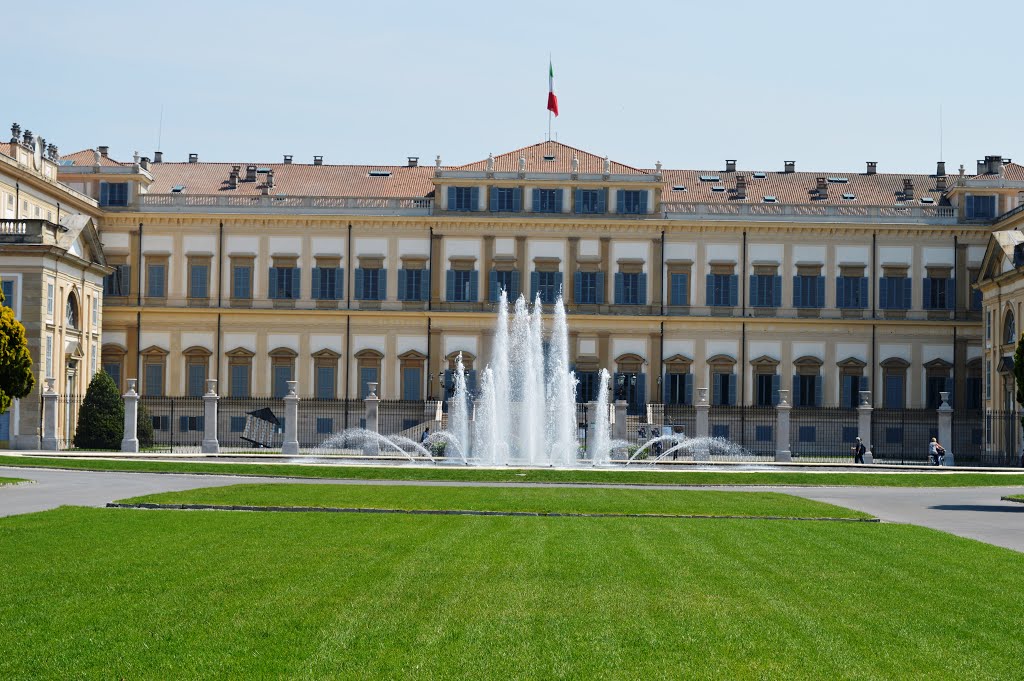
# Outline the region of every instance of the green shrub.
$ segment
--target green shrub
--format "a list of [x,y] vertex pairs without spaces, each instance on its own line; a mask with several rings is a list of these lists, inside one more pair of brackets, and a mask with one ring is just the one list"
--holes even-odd
[[91,380],[79,412],[78,424],[73,442],[77,448],[90,449],[105,449],[120,450],[121,442],[123,438],[124,406],[114,381],[106,372],[100,371]]
[[137,421],[137,437],[141,449],[153,447],[154,443],[154,431],[152,417],[142,402],[138,402]]

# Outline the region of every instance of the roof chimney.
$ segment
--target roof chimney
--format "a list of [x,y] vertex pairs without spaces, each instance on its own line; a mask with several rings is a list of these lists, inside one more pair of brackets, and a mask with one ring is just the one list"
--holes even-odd
[[945,192],[947,188],[947,179],[945,175],[939,175],[936,180],[936,187],[937,191],[941,192]]
[[197,163],[198,161],[198,154],[196,153],[190,153],[188,158],[188,162],[191,163]]
[[991,155],[985,157],[985,165],[986,163],[988,173],[997,174],[1001,171],[1002,161],[1001,155]]
[[941,177],[946,175],[945,165],[945,161],[938,161],[936,169],[936,176]]
[[903,183],[903,190],[904,200],[912,200],[914,197],[914,186],[912,178],[904,178]]
[[318,166],[323,165],[323,156],[318,155],[313,157],[313,165],[317,165]]
[[875,161],[868,161],[866,164],[866,175],[875,175],[877,172],[877,167],[878,163]]
[[407,167],[418,167],[419,156],[407,156]]
[[274,174],[274,170],[270,169],[267,175],[266,183],[267,187],[271,189],[275,187]]
[[97,146],[97,148],[102,158],[108,158],[109,146],[105,145]]
[[987,159],[978,159],[977,162],[977,170],[976,174],[981,175],[987,173]]
[[140,167],[145,170],[149,170],[150,166],[150,158],[143,156],[140,160]]
[[827,179],[824,177],[816,177],[816,187],[817,197],[820,199],[824,199],[828,198],[828,188]]
[[730,160],[726,159],[726,172],[736,172],[736,160]]
[[153,162],[156,163],[162,163],[162,151],[155,151],[154,153]]
[[247,165],[246,169],[245,182],[255,182],[257,178],[257,166],[253,165]]
[[736,190],[735,197],[738,199],[746,199],[746,177],[743,175],[738,175],[736,178]]
[[795,173],[795,161],[784,161],[784,173]]
[[283,159],[283,163],[286,164],[292,164],[293,159],[293,155],[284,155]]
[[236,189],[238,185],[239,176],[237,166],[235,166],[229,175],[228,181],[228,185],[230,189]]

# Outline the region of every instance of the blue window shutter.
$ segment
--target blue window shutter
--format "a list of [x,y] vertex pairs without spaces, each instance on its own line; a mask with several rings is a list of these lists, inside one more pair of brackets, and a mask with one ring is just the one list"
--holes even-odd
[[721,404],[720,387],[720,380],[719,374],[712,373],[711,376],[712,379],[711,384],[711,404],[716,406]]
[[556,209],[552,212],[561,212],[564,201],[564,189],[554,189],[555,195],[555,199]]
[[706,305],[710,306],[714,305],[714,275],[708,274],[706,277]]
[[802,307],[802,292],[801,277],[798,275],[793,277],[793,307]]
[[888,278],[882,276],[879,280],[879,303],[878,307],[881,309],[888,309]]
[[407,271],[403,268],[398,270],[398,300],[406,300],[410,299],[408,295],[407,286]]
[[782,306],[782,279],[781,275],[774,276],[773,297],[773,306],[777,308]]
[[822,405],[823,397],[823,379],[821,375],[815,377],[814,387],[815,385],[815,395],[814,406],[819,407]]
[[564,297],[564,276],[562,272],[557,272],[555,277],[556,293],[556,297]]
[[801,403],[800,389],[799,391],[800,384],[799,375],[794,373],[793,377],[791,391],[791,402],[793,406],[806,406]]
[[188,432],[188,416],[179,416],[179,432]]
[[622,190],[616,190],[616,207],[617,213],[621,214],[625,212],[625,192]]
[[541,194],[542,190],[534,188],[532,192],[532,212],[541,212]]
[[836,277],[836,308],[843,308],[848,307],[846,296],[845,278],[840,276],[841,277]]
[[825,278],[819,275],[816,279],[817,307],[821,308],[825,306]]
[[757,275],[749,275],[749,301],[751,306],[759,306],[759,281]]
[[[869,390],[869,380],[868,376],[860,376],[859,379],[859,391],[865,391]],[[858,403],[859,405],[859,398]]]
[[729,305],[735,307],[738,305],[738,275],[729,275]]
[[291,299],[299,299],[301,296],[301,268],[296,267],[291,269]]
[[647,305],[647,273],[640,273],[638,277],[638,297],[637,304],[642,305]]
[[277,298],[277,268],[269,267],[268,290],[268,297],[272,299]]
[[947,309],[955,309],[956,303],[956,280],[952,277],[948,279],[947,286],[946,305]]
[[614,274],[614,284],[615,288],[614,299],[614,304],[618,305],[624,303],[624,276],[622,272]]
[[684,396],[685,404],[689,405],[693,403],[693,373],[687,373],[684,377]]
[[576,189],[574,199],[574,212],[579,213],[581,212],[582,205],[582,196],[583,190],[579,189]]
[[344,268],[336,268],[336,283],[334,299],[339,300],[344,299],[344,285],[345,281],[344,272]]
[[910,278],[903,278],[903,307],[908,310],[911,309],[912,281]]
[[101,194],[100,201],[100,205],[109,205],[109,184],[105,182],[100,183]]
[[454,271],[450,269],[446,271],[446,300],[451,301],[455,300],[455,276]]
[[728,382],[728,393],[729,391],[728,399],[725,403],[726,405],[731,406],[739,404],[738,397],[736,393],[737,375],[734,373],[729,375]]
[[965,212],[967,218],[973,218],[974,214],[974,199],[973,195],[968,195],[966,198],[966,203]]
[[539,275],[540,273],[536,271],[532,271],[530,274],[530,296],[531,300],[535,298],[539,292]]
[[498,302],[500,291],[498,290],[497,271],[492,269],[489,274],[488,282],[489,294],[489,300],[492,302]]
[[779,393],[780,389],[781,377],[778,373],[772,376],[771,385],[772,394],[771,395],[772,405],[777,405],[779,402]]
[[597,281],[597,297],[596,302],[601,305],[605,304],[606,298],[605,272],[598,272],[596,277]]
[[953,380],[951,377],[947,377],[945,380],[944,392],[948,392],[948,403],[953,407],[954,389],[953,384]]
[[842,391],[840,403],[840,407],[848,407],[846,408],[857,406],[853,402],[853,382],[856,377],[847,375],[842,377]]
[[923,309],[931,309],[931,292],[932,280],[926,276],[923,280]]
[[607,196],[607,189],[603,190],[598,190],[597,195],[597,211],[595,212],[602,214],[606,212]]
[[647,214],[647,206],[648,192],[645,190],[640,190],[640,214]]
[[868,277],[860,277],[860,291],[861,289],[860,303],[859,307],[863,308],[867,308],[868,294]]
[[478,282],[479,284],[479,273],[476,269],[470,272],[470,288],[469,297],[471,302],[477,302],[479,299]]
[[582,293],[582,273],[578,271],[574,273],[574,299],[577,304],[581,303]]
[[358,267],[355,271],[355,298],[358,300],[362,300],[364,291],[364,270]]
[[636,399],[636,403],[642,406],[646,404],[646,388],[645,390],[646,376],[645,372],[637,374]]
[[470,187],[470,199],[471,205],[468,210],[475,211],[479,211],[479,187]]
[[499,192],[497,187],[488,187],[489,195],[489,208],[491,212],[498,212],[498,196]]
[[522,209],[522,188],[517,187],[513,189],[513,201],[512,210],[515,212],[520,212]]
[[386,300],[387,296],[387,270],[382,268],[376,271],[376,273],[378,284],[378,295],[377,300]]
[[670,374],[666,373],[663,377],[662,382],[663,391],[662,398],[662,404],[668,404],[672,403],[671,387]]
[[320,297],[320,278],[321,268],[314,267],[312,270],[311,291],[311,295],[314,300],[318,300]]
[[517,300],[521,292],[520,277],[520,272],[517,270],[513,270],[511,277],[511,290],[509,293],[509,297],[511,301]]
[[456,208],[455,204],[456,198],[456,188],[450,185],[447,189],[447,210],[455,210]]

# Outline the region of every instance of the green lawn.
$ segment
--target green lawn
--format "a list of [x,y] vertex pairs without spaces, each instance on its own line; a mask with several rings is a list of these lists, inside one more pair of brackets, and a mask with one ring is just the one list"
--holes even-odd
[[27,481],[25,479],[17,478],[0,477],[0,486],[7,485],[15,484]]
[[880,472],[833,473],[725,471],[695,471],[651,470],[638,467],[631,470],[608,470],[508,469],[488,470],[460,467],[332,466],[261,463],[211,463],[184,461],[95,460],[64,458],[0,456],[0,465],[122,471],[200,473],[311,478],[401,480],[441,480],[507,482],[550,482],[721,485],[873,486],[900,487],[947,487],[1024,485],[1024,474],[957,473],[943,472],[916,473]]
[[758,492],[684,491],[650,489],[451,487],[396,485],[282,484],[239,485],[163,493],[125,499],[124,503],[192,504],[221,505],[392,509],[413,510],[468,510],[558,513],[640,514],[857,518],[871,518],[869,514],[779,493]]
[[1015,501],[1019,501],[1024,502],[1024,494],[1020,495],[1010,495],[1005,498]]
[[826,679],[857,678],[1019,678],[1024,662],[1024,593],[1019,587],[1023,555],[914,526],[784,521],[187,512],[63,507],[49,512],[0,519],[0,555],[4,556],[4,586],[0,594],[0,678],[382,678],[631,678]]

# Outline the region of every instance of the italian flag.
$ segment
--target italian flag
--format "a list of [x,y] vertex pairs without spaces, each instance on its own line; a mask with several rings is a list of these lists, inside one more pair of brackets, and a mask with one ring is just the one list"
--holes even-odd
[[558,115],[558,104],[557,97],[555,94],[553,85],[554,81],[553,67],[549,59],[549,91],[547,105],[547,109],[557,117]]

